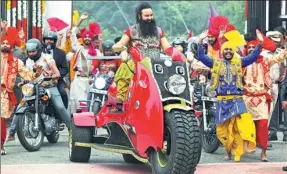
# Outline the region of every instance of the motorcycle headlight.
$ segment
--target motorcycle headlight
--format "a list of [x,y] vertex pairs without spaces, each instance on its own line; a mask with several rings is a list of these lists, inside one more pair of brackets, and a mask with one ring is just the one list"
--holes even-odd
[[166,86],[169,92],[173,94],[174,95],[178,95],[184,92],[185,89],[187,84],[186,80],[181,75],[175,74],[170,77],[169,78],[166,84]]
[[27,84],[23,85],[21,90],[22,90],[23,95],[27,97],[32,96],[34,93],[34,85],[32,84]]
[[208,89],[210,85],[211,84],[207,84],[205,90],[205,92],[207,96],[212,98],[215,97],[217,96],[215,95],[217,95],[215,90],[212,90]]
[[100,90],[105,88],[106,84],[106,80],[104,78],[100,77],[98,77],[97,79],[96,77],[95,83],[95,87]]

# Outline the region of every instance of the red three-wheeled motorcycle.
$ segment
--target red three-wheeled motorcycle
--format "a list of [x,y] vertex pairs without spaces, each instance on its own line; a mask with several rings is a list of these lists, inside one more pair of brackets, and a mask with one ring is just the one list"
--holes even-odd
[[[170,56],[162,56],[157,59],[143,58],[141,52],[135,47],[129,48],[129,55],[135,63],[135,69],[130,71],[134,73],[129,90],[127,99],[123,105],[123,112],[117,113],[111,111],[115,107],[112,100],[116,93],[116,87],[113,85],[106,91],[97,90],[99,94],[106,95],[103,101],[95,100],[91,102],[100,102],[98,111],[90,112],[78,112],[72,114],[72,123],[69,138],[69,152],[70,160],[74,162],[88,162],[90,158],[91,148],[103,151],[122,153],[126,163],[150,163],[153,173],[160,174],[177,174],[182,173],[187,174],[194,173],[196,167],[200,159],[201,153],[201,146],[199,122],[196,116],[202,113],[194,113],[191,97],[191,89],[188,64],[184,56],[173,48],[169,48]],[[107,128],[108,136],[97,136],[97,128]],[[127,63],[127,57],[122,58],[123,63]],[[104,83],[103,80],[96,80],[95,83]],[[95,84],[95,87],[106,86],[102,84]]]

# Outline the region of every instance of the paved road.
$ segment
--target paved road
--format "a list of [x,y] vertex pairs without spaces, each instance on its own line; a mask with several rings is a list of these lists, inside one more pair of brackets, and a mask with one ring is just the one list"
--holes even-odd
[[[37,171],[41,170],[41,174],[48,173],[59,173],[63,174],[68,173],[106,173],[151,173],[151,168],[147,165],[131,165],[125,164],[120,154],[102,152],[93,150],[90,162],[87,164],[79,164],[70,162],[68,154],[68,132],[62,132],[58,144],[50,144],[45,140],[44,146],[37,152],[27,152],[21,145],[18,140],[6,143],[6,151],[9,153],[5,156],[1,156],[1,173],[8,174],[21,174],[30,173],[28,174],[39,173]],[[212,154],[202,153],[201,160],[196,173],[219,173],[221,174],[226,173],[239,174],[248,172],[249,173],[281,173],[281,169],[284,163],[287,165],[287,143],[281,142],[274,142],[272,150],[268,151],[268,160],[274,163],[262,163],[259,161],[260,149],[258,149],[255,155],[249,155],[242,158],[242,162],[234,165],[233,161],[223,161],[224,151],[222,147],[218,149],[216,153]],[[278,139],[282,138],[281,133]]]

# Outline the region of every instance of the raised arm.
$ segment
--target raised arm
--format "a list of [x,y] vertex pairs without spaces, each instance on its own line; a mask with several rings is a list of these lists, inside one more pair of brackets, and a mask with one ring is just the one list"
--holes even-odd
[[252,52],[252,53],[247,56],[246,56],[241,59],[242,61],[242,67],[245,67],[255,62],[255,60],[256,62],[260,54],[262,46],[261,45],[257,45],[256,47]]
[[266,53],[269,54],[265,57],[269,58],[267,60],[269,63],[271,67],[273,64],[279,63],[285,60],[286,58],[287,60],[287,49],[282,50],[279,54],[276,54],[274,55]]
[[199,42],[197,50],[198,58],[203,64],[210,68],[212,68],[213,64],[213,62],[214,60],[206,55],[204,52],[203,45],[202,47],[203,39],[205,39],[206,38],[208,34],[208,30],[206,30],[200,34],[199,37]]
[[242,67],[245,67],[255,62],[258,58],[261,52],[262,47],[264,39],[262,34],[261,33],[258,29],[256,29],[256,33],[258,41],[259,41],[257,46],[256,47],[252,52],[252,53],[247,56],[242,58]]
[[198,57],[201,62],[205,65],[210,68],[212,68],[214,59],[211,58],[207,56],[204,52],[204,50],[201,44],[199,44],[198,47]]
[[72,49],[72,42],[71,37],[72,33],[71,30],[67,30],[66,35],[66,37],[64,45],[59,47],[59,49],[63,50],[65,53],[66,54],[68,54]]
[[77,50],[83,46],[79,43],[77,38],[76,35],[79,30],[78,27],[73,27],[72,29],[72,33],[71,37],[72,41],[72,50]]
[[72,38],[72,49],[74,50],[78,50],[81,45],[78,41],[76,35],[78,33],[80,24],[85,20],[88,18],[88,13],[83,13],[80,18],[77,22],[72,29],[71,40]]

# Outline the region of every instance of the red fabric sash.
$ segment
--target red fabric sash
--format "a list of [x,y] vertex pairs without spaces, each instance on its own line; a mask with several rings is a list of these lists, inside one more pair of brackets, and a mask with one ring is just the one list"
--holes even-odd
[[12,92],[8,92],[9,97],[9,101],[10,100],[12,105],[14,106],[18,103],[17,100],[16,96],[15,95],[14,91]]
[[246,91],[244,91],[244,95],[251,97],[255,97],[264,96],[266,97],[266,101],[268,104],[268,113],[270,113],[271,104],[272,100],[272,95],[270,95],[270,94],[266,92],[267,93],[257,94],[253,94]]
[[5,119],[3,118],[1,118],[1,148],[2,148],[5,142],[7,134],[7,130],[5,122]]

